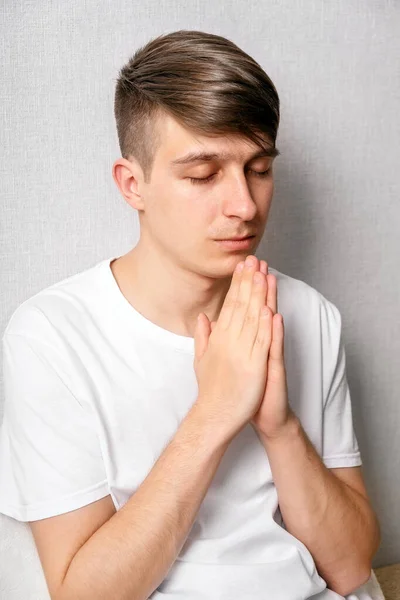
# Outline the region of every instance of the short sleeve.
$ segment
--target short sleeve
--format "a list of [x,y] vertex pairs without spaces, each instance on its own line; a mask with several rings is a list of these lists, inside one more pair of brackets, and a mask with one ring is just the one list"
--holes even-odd
[[69,388],[60,361],[60,357],[48,344],[37,338],[13,333],[5,333],[3,337],[3,358],[4,406],[3,420],[0,429],[0,512],[20,521],[32,521],[57,515],[74,510],[108,495],[109,489],[97,433],[89,411],[78,400]]
[[321,318],[324,382],[323,389],[327,391],[324,400],[322,426],[322,460],[327,468],[358,466],[362,464],[361,456],[353,424],[352,406],[346,371],[346,359],[342,331],[340,310],[331,302],[324,299]]

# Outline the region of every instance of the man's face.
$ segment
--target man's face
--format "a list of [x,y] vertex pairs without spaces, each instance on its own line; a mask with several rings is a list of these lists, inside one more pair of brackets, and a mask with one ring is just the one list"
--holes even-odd
[[[237,135],[221,136],[199,136],[183,128],[172,118],[166,115],[158,122],[161,144],[156,152],[150,183],[146,184],[141,181],[139,191],[144,203],[144,211],[139,211],[145,242],[155,244],[160,252],[168,254],[174,261],[196,272],[215,277],[225,277],[232,272],[237,262],[249,254],[254,254],[264,232],[273,194],[274,184],[272,169],[274,157],[264,156],[252,158],[261,149],[242,136]],[[256,234],[249,247],[242,249],[228,249],[214,240],[246,235]],[[218,158],[181,163],[174,162],[192,152],[232,154],[228,159]],[[192,182],[191,178],[207,180]]]

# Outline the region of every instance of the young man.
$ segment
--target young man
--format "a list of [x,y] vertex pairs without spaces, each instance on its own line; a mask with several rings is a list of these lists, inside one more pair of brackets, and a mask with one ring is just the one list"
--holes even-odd
[[[122,157],[113,164],[113,177],[125,200],[140,213],[140,242],[125,255],[104,259],[93,267],[44,289],[20,305],[11,317],[3,337],[5,392],[5,410],[1,433],[0,511],[30,525],[53,600],[126,600],[152,598],[285,600],[342,598],[370,578],[372,558],[379,546],[379,527],[362,479],[360,454],[353,427],[339,309],[315,289],[270,267],[254,255],[265,229],[274,189],[273,162],[279,153],[275,145],[279,119],[279,98],[271,81],[258,64],[233,43],[219,36],[195,31],[180,31],[157,38],[136,52],[121,72],[116,87],[115,112]],[[249,256],[249,269],[235,270]]]

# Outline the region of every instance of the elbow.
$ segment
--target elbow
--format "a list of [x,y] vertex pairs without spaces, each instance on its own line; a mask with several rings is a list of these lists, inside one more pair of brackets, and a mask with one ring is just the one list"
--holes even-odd
[[381,536],[381,529],[379,520],[375,512],[374,514],[375,531],[374,542],[375,542],[373,548],[372,552],[371,561],[380,547],[382,539]]
[[372,560],[381,544],[381,533],[379,520],[374,513],[374,526],[370,537],[371,542],[369,547],[370,551],[367,558],[363,561],[362,565],[352,569],[350,574],[349,569],[346,570],[346,574],[339,582],[339,579],[331,589],[342,596],[346,596],[350,594],[366,583],[371,578],[372,572]]
[[370,532],[369,541],[362,557],[359,555],[356,563],[347,560],[343,563],[341,573],[336,572],[334,576],[327,581],[328,588],[340,595],[345,597],[353,592],[366,583],[371,578],[372,572],[372,560],[381,544],[381,533],[379,520],[374,512]]
[[361,568],[354,571],[351,575],[340,581],[335,582],[334,584],[329,586],[329,590],[330,589],[340,595],[345,597],[353,592],[366,583],[367,583],[370,578],[372,573],[372,569],[371,565],[368,565],[361,569]]

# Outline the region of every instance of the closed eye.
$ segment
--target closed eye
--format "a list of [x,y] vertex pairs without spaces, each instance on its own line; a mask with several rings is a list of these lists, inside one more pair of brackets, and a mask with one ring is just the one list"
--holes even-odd
[[[213,174],[206,178],[197,178],[189,177],[190,181],[194,184],[205,183],[211,181],[216,174]],[[259,177],[267,177],[272,169],[270,168],[265,171],[261,172],[260,172],[249,169],[254,176]]]

